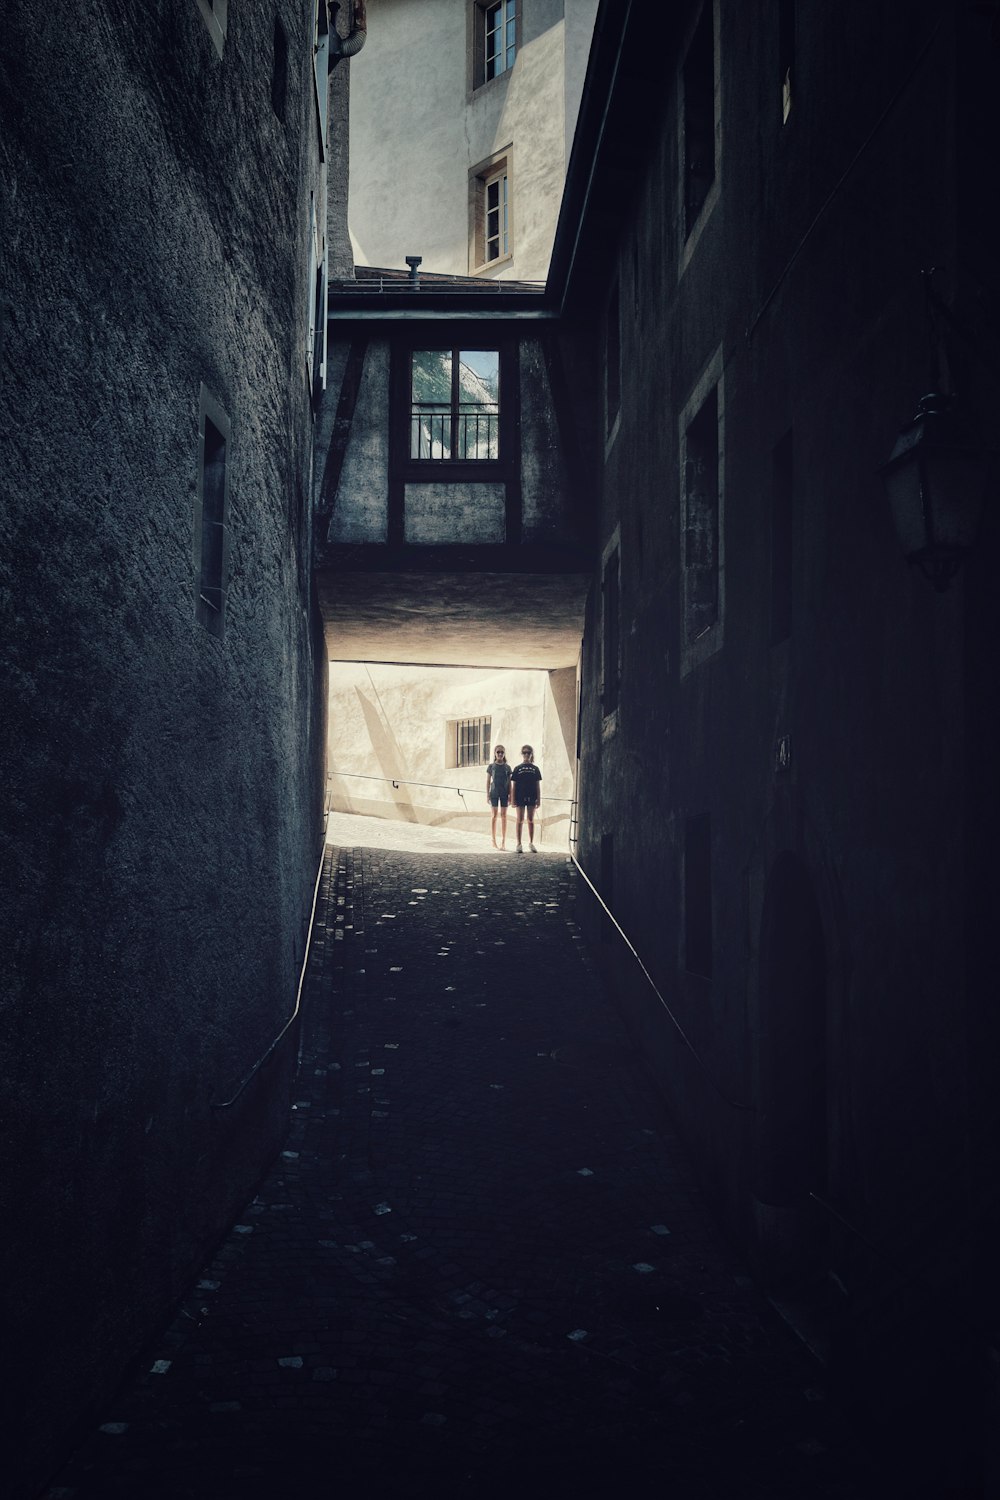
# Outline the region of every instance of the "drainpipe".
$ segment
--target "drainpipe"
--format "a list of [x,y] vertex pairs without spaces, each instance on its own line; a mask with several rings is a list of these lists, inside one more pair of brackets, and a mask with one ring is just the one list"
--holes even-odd
[[341,7],[340,0],[330,0],[329,9],[330,15],[328,72],[332,72],[340,60],[356,55],[363,47],[367,39],[366,9],[365,0],[354,0],[352,26],[346,39],[340,36],[336,28],[337,15]]

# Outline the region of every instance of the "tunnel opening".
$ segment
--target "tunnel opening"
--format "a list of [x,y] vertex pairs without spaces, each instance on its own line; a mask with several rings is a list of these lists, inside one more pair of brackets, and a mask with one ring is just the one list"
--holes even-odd
[[522,760],[522,746],[530,744],[542,775],[540,808],[535,827],[538,848],[566,850],[574,821],[577,755],[577,668],[479,667],[409,662],[331,661],[330,666],[326,807],[329,815],[432,828],[473,839],[468,851],[515,847],[514,807],[493,817],[487,771],[501,746],[505,762],[512,767]]

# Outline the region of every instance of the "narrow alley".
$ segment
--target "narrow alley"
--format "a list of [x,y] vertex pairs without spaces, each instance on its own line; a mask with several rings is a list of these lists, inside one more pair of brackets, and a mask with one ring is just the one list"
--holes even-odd
[[866,1459],[824,1395],[822,1373],[772,1311],[713,1228],[685,1154],[603,990],[577,927],[578,876],[562,854],[494,854],[484,840],[420,830],[424,851],[328,845],[305,995],[300,1068],[286,1147],[177,1313],[66,1470],[44,1492],[48,1500],[262,1496],[568,1494],[670,1496],[685,1500],[868,1495]]

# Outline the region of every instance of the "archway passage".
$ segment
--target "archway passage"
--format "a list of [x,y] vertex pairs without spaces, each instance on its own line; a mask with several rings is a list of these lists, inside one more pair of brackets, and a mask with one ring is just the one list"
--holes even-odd
[[761,922],[760,1021],[757,1065],[757,1119],[754,1190],[759,1222],[766,1224],[772,1270],[797,1275],[815,1268],[819,1247],[809,1225],[816,1221],[809,1213],[809,1192],[822,1192],[827,1184],[828,1134],[827,1123],[826,950],[818,900],[810,874],[793,852],[779,854],[768,881]]

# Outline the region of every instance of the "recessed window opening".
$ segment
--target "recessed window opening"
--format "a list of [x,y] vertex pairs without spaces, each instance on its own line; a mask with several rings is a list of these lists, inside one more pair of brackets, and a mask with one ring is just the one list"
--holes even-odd
[[779,0],[779,72],[781,95],[781,113],[782,123],[787,122],[791,112],[793,101],[793,76],[795,60],[795,0]]
[[487,461],[499,459],[500,374],[498,350],[439,349],[414,351],[411,358],[410,417],[410,458],[418,460],[441,461]]
[[792,431],[789,430],[774,449],[772,457],[770,641],[773,645],[791,636],[794,568],[794,525],[793,452]]
[[707,632],[719,618],[719,472],[718,389],[714,386],[686,430],[684,478],[685,521],[684,538],[685,598],[685,629],[687,642],[691,643]]
[[213,634],[223,635],[226,596],[227,446],[228,423],[223,413],[203,389],[201,403],[199,466],[195,513],[196,581],[195,615],[199,622]]
[[620,581],[619,550],[615,548],[605,562],[602,583],[603,629],[603,685],[602,704],[605,717],[618,707],[620,675]]
[[619,286],[616,282],[609,297],[606,319],[605,344],[606,410],[607,432],[611,432],[620,410],[621,394],[621,343]]
[[684,192],[684,219],[685,235],[689,235],[707,198],[715,177],[715,81],[713,11],[712,0],[706,0],[683,66]]
[[274,25],[271,88],[271,103],[273,112],[279,121],[285,122],[287,96],[288,66],[288,45],[286,33],[280,18],[275,17]]
[[490,4],[485,8],[484,21],[484,79],[488,81],[513,67],[516,54],[516,0],[501,0],[501,3]]
[[684,865],[685,970],[709,979],[712,975],[712,894],[711,871],[711,826],[709,813],[704,813],[685,818]]
[[492,725],[490,716],[455,721],[453,726],[454,736],[454,767],[458,768],[488,764],[492,757],[491,741]]

